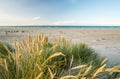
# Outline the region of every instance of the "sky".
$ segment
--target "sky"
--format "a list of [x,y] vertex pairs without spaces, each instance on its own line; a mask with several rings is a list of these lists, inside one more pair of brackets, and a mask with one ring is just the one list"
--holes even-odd
[[120,25],[120,0],[0,0],[0,26],[16,25],[20,26],[21,25]]

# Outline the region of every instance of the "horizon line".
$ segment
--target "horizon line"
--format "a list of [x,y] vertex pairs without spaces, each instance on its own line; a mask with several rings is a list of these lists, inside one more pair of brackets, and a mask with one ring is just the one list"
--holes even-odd
[[120,26],[120,25],[0,25],[0,27],[5,27],[3,26],[8,27],[10,27],[8,26],[13,27],[26,26],[46,26],[44,27],[49,26]]

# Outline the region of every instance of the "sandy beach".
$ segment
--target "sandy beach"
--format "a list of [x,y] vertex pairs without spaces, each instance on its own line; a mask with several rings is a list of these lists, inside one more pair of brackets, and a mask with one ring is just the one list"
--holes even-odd
[[75,43],[83,43],[88,44],[89,47],[91,47],[97,51],[100,55],[105,56],[110,60],[108,62],[110,67],[112,65],[120,64],[120,35],[120,29],[61,29],[53,28],[55,29],[51,28],[42,29],[38,28],[40,29],[34,29],[30,28],[32,29],[27,28],[23,29],[9,29],[5,28],[7,29],[0,29],[0,41],[8,42],[9,43],[13,44],[13,42],[14,38],[18,38],[21,39],[25,37],[29,34],[33,36],[37,34],[44,33],[46,37],[47,35],[49,39],[55,39],[53,38],[63,37],[70,41],[70,42]]

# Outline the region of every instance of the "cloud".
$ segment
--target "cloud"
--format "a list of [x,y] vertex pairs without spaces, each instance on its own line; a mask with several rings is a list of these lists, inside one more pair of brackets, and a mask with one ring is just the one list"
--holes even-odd
[[57,25],[66,25],[75,24],[77,22],[73,20],[68,20],[70,21],[57,21],[52,24]]
[[32,18],[35,20],[39,20],[40,18],[40,16],[37,16]]
[[[46,22],[38,20],[37,19],[40,19],[40,17],[34,17],[34,18],[30,16],[25,16],[27,17],[23,16],[19,16],[7,13],[1,12],[0,10],[0,26],[13,25],[34,25],[45,24]],[[32,18],[32,19],[31,20],[31,18]],[[35,19],[36,19],[36,20],[35,20]]]

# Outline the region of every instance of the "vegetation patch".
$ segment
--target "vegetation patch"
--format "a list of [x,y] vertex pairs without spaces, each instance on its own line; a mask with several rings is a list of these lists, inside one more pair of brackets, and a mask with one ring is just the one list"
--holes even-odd
[[14,43],[14,47],[11,46],[5,43],[0,43],[0,79],[108,79],[112,78],[114,79],[119,77],[120,67],[120,66],[115,66],[111,68],[106,68],[106,63],[107,59],[103,57],[101,57],[92,49],[85,44],[82,43],[78,44],[72,44],[65,39],[66,38],[61,38],[50,41],[47,37],[42,34],[40,35],[38,35],[33,38],[30,36],[29,36],[25,39],[22,41],[20,41],[16,39]]

